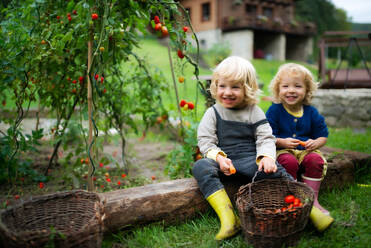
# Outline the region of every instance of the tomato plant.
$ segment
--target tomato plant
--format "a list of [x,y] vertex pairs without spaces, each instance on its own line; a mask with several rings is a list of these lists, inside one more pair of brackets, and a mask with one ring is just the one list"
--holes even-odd
[[[48,108],[57,121],[53,129],[54,149],[47,168],[45,168],[45,176],[58,156],[58,149],[63,143],[71,118],[75,117],[78,109],[91,121],[93,128],[89,130],[89,142],[85,149],[76,149],[73,154],[65,157],[63,161],[67,164],[75,157],[75,163],[79,164],[79,155],[83,154],[89,157],[90,165],[94,166],[94,156],[90,150],[96,138],[91,139],[91,133],[98,135],[98,128],[114,127],[118,130],[122,139],[123,151],[125,143],[125,133],[131,130],[138,131],[131,115],[139,116],[147,128],[156,122],[156,117],[167,113],[162,104],[160,94],[164,89],[164,79],[160,74],[154,73],[149,64],[133,52],[138,45],[141,35],[148,32],[148,25],[163,25],[157,28],[161,34],[170,38],[169,45],[173,51],[177,51],[180,58],[194,66],[196,78],[198,77],[197,57],[195,61],[183,53],[187,51],[189,44],[186,40],[186,25],[193,31],[188,15],[178,1],[137,1],[133,0],[108,2],[101,0],[75,1],[46,1],[6,1],[3,10],[0,14],[1,28],[0,54],[2,58],[0,80],[0,99],[6,104],[5,95],[9,95],[15,103],[17,116],[1,120],[11,125],[11,130],[1,139],[11,151],[12,156],[4,156],[2,164],[9,168],[5,174],[9,177],[15,176],[18,169],[17,154],[20,146],[19,139],[33,146],[32,139],[25,139],[22,133],[17,131],[25,113],[31,103],[36,103],[42,108]],[[121,71],[121,66],[135,69],[125,74]],[[102,123],[95,121],[103,114],[107,120]],[[195,105],[188,103],[188,108],[193,109]],[[80,135],[87,135],[81,128]]]

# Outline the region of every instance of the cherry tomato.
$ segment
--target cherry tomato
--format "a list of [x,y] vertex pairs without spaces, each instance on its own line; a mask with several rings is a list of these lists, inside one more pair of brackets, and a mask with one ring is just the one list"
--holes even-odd
[[157,31],[160,31],[162,26],[162,24],[160,23],[156,23],[155,26],[155,28],[153,28]]
[[93,13],[91,16],[92,20],[97,20],[98,18],[98,14],[97,13]]
[[163,36],[167,36],[168,34],[168,30],[166,26],[162,26],[161,29],[162,34]]
[[161,23],[160,22],[160,20],[158,16],[155,16],[154,19],[155,24]]
[[288,204],[293,203],[295,198],[294,195],[287,195],[284,200],[286,204],[287,203]]
[[185,57],[185,56],[182,51],[182,50],[179,49],[177,52],[178,57],[182,59]]
[[293,202],[293,205],[294,207],[298,207],[299,206],[301,202],[300,203],[300,199],[296,198],[295,198]]

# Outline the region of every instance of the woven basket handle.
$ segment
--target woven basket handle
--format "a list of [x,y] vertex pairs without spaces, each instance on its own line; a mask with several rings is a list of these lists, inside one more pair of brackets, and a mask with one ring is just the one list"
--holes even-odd
[[[253,203],[251,193],[251,187],[254,182],[255,182],[255,179],[260,171],[261,173],[262,171],[257,170],[254,175],[252,179],[252,181],[249,185],[249,203],[247,207],[247,208],[251,208],[253,205]],[[286,186],[287,186],[289,191],[290,191],[289,187],[288,182],[286,182]],[[281,171],[281,177],[284,177],[284,175]]]
[[247,206],[247,210],[252,207],[253,207],[253,203],[251,193],[251,187],[255,180],[255,179],[260,171],[258,170],[257,170],[254,175],[252,179],[252,181],[249,185],[249,204]]

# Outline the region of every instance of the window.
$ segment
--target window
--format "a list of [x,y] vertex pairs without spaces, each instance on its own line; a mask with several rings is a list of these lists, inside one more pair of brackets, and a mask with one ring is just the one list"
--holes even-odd
[[263,10],[263,15],[269,18],[272,18],[273,14],[273,10],[272,8],[264,7]]
[[256,15],[257,9],[256,5],[246,4],[245,7],[245,13],[249,15]]
[[211,17],[210,16],[210,3],[205,3],[203,4],[202,5],[202,21],[209,21]]

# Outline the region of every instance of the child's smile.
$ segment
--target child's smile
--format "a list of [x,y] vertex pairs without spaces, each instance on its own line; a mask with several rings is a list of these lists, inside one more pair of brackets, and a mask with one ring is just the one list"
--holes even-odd
[[301,107],[304,99],[306,95],[306,86],[301,77],[289,77],[288,75],[284,75],[281,79],[281,81],[279,85],[279,97],[283,105],[294,111]]
[[220,103],[220,104],[226,108],[236,108],[243,107],[244,103],[244,91],[243,86],[239,83],[235,82],[231,82],[227,80],[221,80],[218,82],[217,89],[217,99]]

